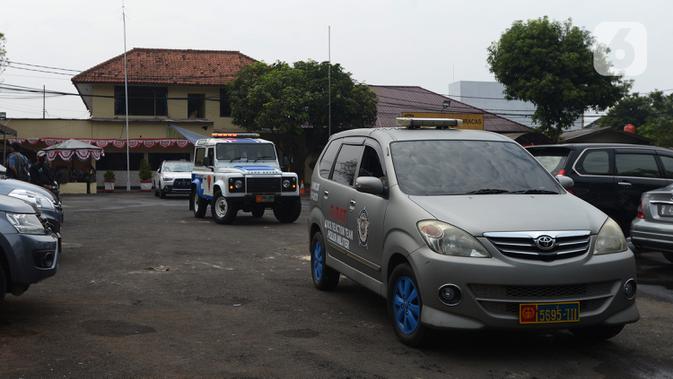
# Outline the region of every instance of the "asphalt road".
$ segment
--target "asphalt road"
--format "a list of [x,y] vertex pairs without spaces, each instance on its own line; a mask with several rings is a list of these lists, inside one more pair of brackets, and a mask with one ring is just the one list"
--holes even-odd
[[159,200],[151,195],[135,193],[65,198],[64,250],[58,275],[32,287],[21,297],[8,296],[0,311],[0,378],[61,377],[368,377],[498,377],[515,378],[542,377],[640,377],[644,378],[673,377],[673,266],[654,254],[645,255],[639,264],[641,288],[638,304],[643,318],[609,342],[585,345],[564,332],[548,335],[494,332],[462,333],[438,333],[432,346],[419,351],[398,343],[390,327],[383,300],[344,278],[336,292],[325,294],[314,289],[309,276],[306,227],[303,217],[296,224],[279,225],[268,211],[262,220],[242,215],[236,225],[224,226],[193,218],[184,199]]

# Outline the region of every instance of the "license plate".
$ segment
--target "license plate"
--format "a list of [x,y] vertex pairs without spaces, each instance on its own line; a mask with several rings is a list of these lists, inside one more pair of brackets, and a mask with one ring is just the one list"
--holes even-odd
[[659,205],[659,215],[665,217],[673,217],[673,205],[670,205],[666,204],[664,205]]
[[274,202],[275,198],[275,196],[273,195],[256,195],[256,203],[267,203]]
[[579,316],[580,306],[579,302],[563,302],[559,303],[539,303],[519,304],[519,324],[539,324],[562,323],[579,322],[580,318]]

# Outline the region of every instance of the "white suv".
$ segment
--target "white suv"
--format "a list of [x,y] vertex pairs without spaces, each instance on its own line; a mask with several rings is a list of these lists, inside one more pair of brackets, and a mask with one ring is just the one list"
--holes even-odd
[[276,218],[283,223],[290,223],[295,221],[301,213],[301,204],[299,193],[298,176],[294,173],[281,171],[278,161],[275,146],[271,141],[260,139],[257,133],[214,133],[211,138],[197,140],[195,148],[190,197],[190,210],[194,211],[195,218],[204,218],[207,206],[211,205],[213,219],[218,223],[229,224],[233,222],[239,210],[252,213],[253,217],[262,217],[266,208],[272,209]]

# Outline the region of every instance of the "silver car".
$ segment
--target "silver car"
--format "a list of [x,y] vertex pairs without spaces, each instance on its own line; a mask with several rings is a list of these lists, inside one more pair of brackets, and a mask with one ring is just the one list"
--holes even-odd
[[314,285],[321,290],[333,290],[342,274],[386,298],[393,327],[400,341],[413,346],[420,345],[431,328],[466,329],[569,329],[580,337],[606,339],[617,335],[625,325],[640,319],[636,304],[635,260],[618,225],[599,210],[566,191],[527,151],[507,137],[483,131],[449,129],[460,120],[419,119],[397,119],[409,127],[350,130],[333,135],[322,153],[314,171],[311,183],[311,209],[309,219],[311,270]]
[[636,217],[631,224],[631,240],[637,252],[654,251],[659,251],[663,253],[664,257],[673,263],[673,184],[666,187],[644,193],[641,198],[641,203],[638,209]]

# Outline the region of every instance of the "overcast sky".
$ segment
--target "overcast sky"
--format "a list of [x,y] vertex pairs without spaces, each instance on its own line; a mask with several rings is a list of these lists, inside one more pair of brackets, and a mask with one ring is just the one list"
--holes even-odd
[[[638,91],[673,88],[671,39],[673,35],[673,3],[669,1],[512,0],[508,1],[373,0],[333,1],[268,0],[224,1],[126,0],[128,47],[146,47],[238,50],[256,59],[266,61],[327,60],[327,25],[332,25],[332,61],[341,63],[357,80],[370,84],[417,85],[446,94],[449,82],[461,80],[493,80],[486,63],[487,47],[515,20],[535,18],[547,15],[554,19],[572,18],[575,24],[592,31],[601,22],[628,21],[644,24],[647,32],[647,68],[643,74],[632,78]],[[19,62],[83,70],[123,52],[121,0],[1,0],[0,32],[5,34],[8,59]],[[7,68],[0,76],[3,83],[75,92],[67,76]],[[42,99],[10,99],[18,95],[0,92],[0,111],[6,111],[9,117],[42,117]],[[89,117],[85,107],[78,97],[54,97],[47,99],[47,117]]]

